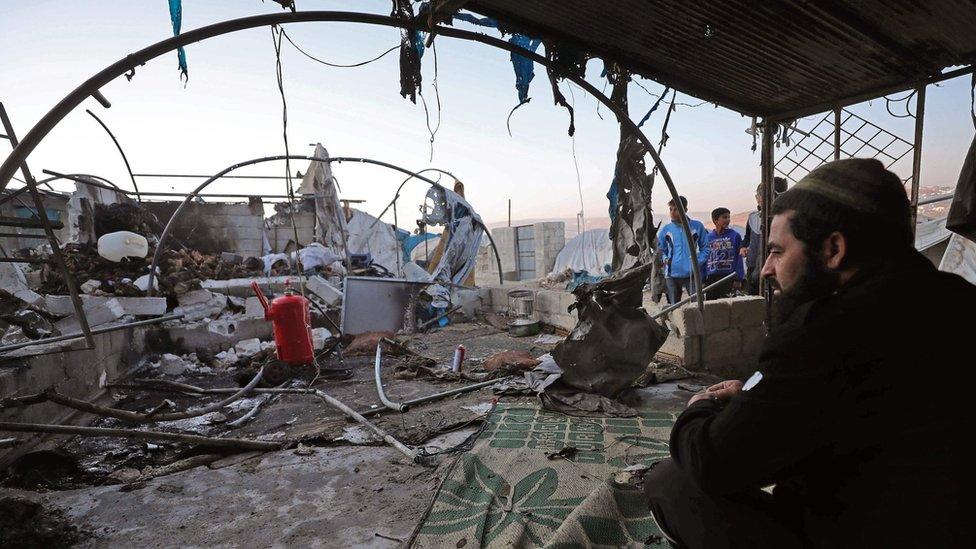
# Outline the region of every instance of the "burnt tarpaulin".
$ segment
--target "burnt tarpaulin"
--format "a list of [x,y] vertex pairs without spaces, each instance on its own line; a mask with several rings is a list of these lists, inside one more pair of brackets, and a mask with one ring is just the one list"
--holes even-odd
[[644,157],[645,150],[643,144],[631,135],[622,139],[618,146],[614,182],[616,201],[616,212],[611,223],[610,236],[613,241],[613,259],[612,266],[615,271],[626,269],[638,264],[643,265],[652,263],[655,254],[656,228],[653,222],[651,206],[652,176],[646,172]]
[[[308,167],[298,191],[303,196],[311,195],[314,199],[316,220],[316,239],[327,248],[345,256],[348,252],[347,247],[348,230],[344,213],[338,195],[336,181],[331,169],[331,163],[318,160],[313,160]],[[330,158],[328,151],[319,142],[316,146],[313,157],[325,159]]]
[[430,188],[426,196],[423,214],[423,222],[428,226],[441,226],[445,228],[444,233],[450,236],[436,267],[431,272],[431,281],[441,283],[463,284],[473,270],[484,229],[480,218],[460,194],[440,186]]
[[637,378],[644,374],[654,355],[667,338],[668,330],[651,318],[642,306],[643,288],[652,272],[653,264],[648,264],[619,272],[594,284],[583,284],[573,291],[577,301],[569,308],[577,310],[579,321],[567,338],[555,347],[551,354],[563,371],[562,381],[574,388],[615,398],[632,385]]
[[[416,103],[416,96],[421,86],[422,79],[421,70],[421,59],[423,44],[423,40],[419,31],[407,28],[402,28],[401,33],[400,60],[400,93],[402,97],[409,98],[412,102]],[[408,21],[414,21],[414,13],[410,0],[393,0],[393,9],[391,15],[396,18]]]

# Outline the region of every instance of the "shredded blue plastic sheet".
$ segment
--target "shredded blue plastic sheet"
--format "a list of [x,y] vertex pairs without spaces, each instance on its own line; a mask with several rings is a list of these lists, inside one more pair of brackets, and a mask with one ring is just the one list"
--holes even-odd
[[[516,88],[520,105],[528,101],[528,95],[530,84],[534,77],[534,62],[523,56],[513,52],[510,56],[516,78]],[[467,22],[477,26],[488,28],[498,28],[498,22],[492,18],[480,17],[465,13],[457,13],[452,17],[456,20]],[[508,39],[509,43],[533,52],[537,51],[543,41],[520,34],[514,34]]]
[[[516,88],[518,95],[519,102],[524,103],[528,101],[528,95],[530,84],[534,77],[534,62],[531,60],[519,54],[512,52],[511,59],[516,78]],[[519,34],[515,34],[509,39],[509,43],[520,47],[530,51],[535,52],[541,44],[541,40],[532,38]]]
[[439,237],[440,235],[432,233],[427,233],[415,235],[401,229],[397,229],[396,236],[401,243],[403,257],[404,263],[411,261],[411,253],[417,246],[428,240]]
[[[174,36],[179,36],[181,29],[182,11],[181,0],[169,0],[169,8],[173,31]],[[185,51],[181,46],[178,50],[178,65],[181,72],[181,78],[186,78],[188,81],[188,70]]]

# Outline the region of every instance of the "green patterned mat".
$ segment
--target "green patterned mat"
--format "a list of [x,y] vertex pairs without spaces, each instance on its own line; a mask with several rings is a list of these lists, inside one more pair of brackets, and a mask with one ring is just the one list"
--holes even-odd
[[[488,417],[486,427],[471,451],[461,455],[447,475],[411,545],[415,547],[509,547],[513,546],[582,547],[605,547],[665,545],[639,490],[623,481],[622,471],[630,465],[649,465],[669,455],[666,442],[677,414],[653,411],[634,418],[604,418],[574,417],[529,407],[499,404]],[[551,459],[546,455],[571,447],[577,450],[571,457]]]

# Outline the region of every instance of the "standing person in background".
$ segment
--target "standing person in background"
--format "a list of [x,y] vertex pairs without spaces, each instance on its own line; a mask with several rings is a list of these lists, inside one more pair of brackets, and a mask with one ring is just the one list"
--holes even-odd
[[746,292],[750,295],[759,295],[759,268],[757,268],[757,260],[761,252],[762,234],[762,221],[761,212],[763,208],[762,185],[757,186],[755,197],[757,204],[757,210],[750,213],[747,221],[745,234],[740,247],[740,256],[745,259],[746,278]]
[[[745,260],[746,275],[745,280],[746,291],[750,295],[759,295],[759,275],[764,260],[760,258],[763,238],[762,234],[763,188],[761,183],[756,190],[757,210],[750,213],[747,222],[745,235],[741,242],[740,254]],[[774,197],[786,190],[786,181],[780,177],[774,177]]]
[[734,230],[729,228],[731,221],[730,210],[721,207],[714,210],[711,215],[715,229],[707,235],[706,254],[706,259],[702,267],[704,272],[704,288],[735,272],[735,277],[727,280],[714,288],[706,292],[705,299],[714,299],[731,296],[734,292],[740,288],[744,275],[743,263],[739,251],[742,246],[741,236]]
[[[692,271],[694,267],[691,258],[693,253],[697,255],[699,266],[705,259],[707,254],[706,245],[707,233],[702,223],[689,218],[689,227],[694,239],[694,245],[690,248],[681,223],[679,211],[673,199],[669,203],[669,213],[672,221],[658,231],[658,243],[665,270],[665,279],[669,304],[673,304],[680,300],[683,288],[689,295],[695,291],[692,284]],[[682,205],[687,213],[687,198],[679,196]]]

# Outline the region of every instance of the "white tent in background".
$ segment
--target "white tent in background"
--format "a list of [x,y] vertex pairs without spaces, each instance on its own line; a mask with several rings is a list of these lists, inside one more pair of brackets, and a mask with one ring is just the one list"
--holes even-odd
[[348,236],[348,245],[350,254],[360,254],[371,253],[374,263],[378,264],[397,276],[400,270],[400,252],[400,246],[393,229],[391,225],[381,221],[377,222],[377,218],[356,209],[351,209],[351,218],[345,223]]
[[609,229],[603,228],[587,230],[571,239],[557,255],[551,274],[559,274],[568,268],[577,271],[587,271],[590,275],[601,276],[606,274],[605,266],[611,264],[613,251],[612,242],[609,237]]

